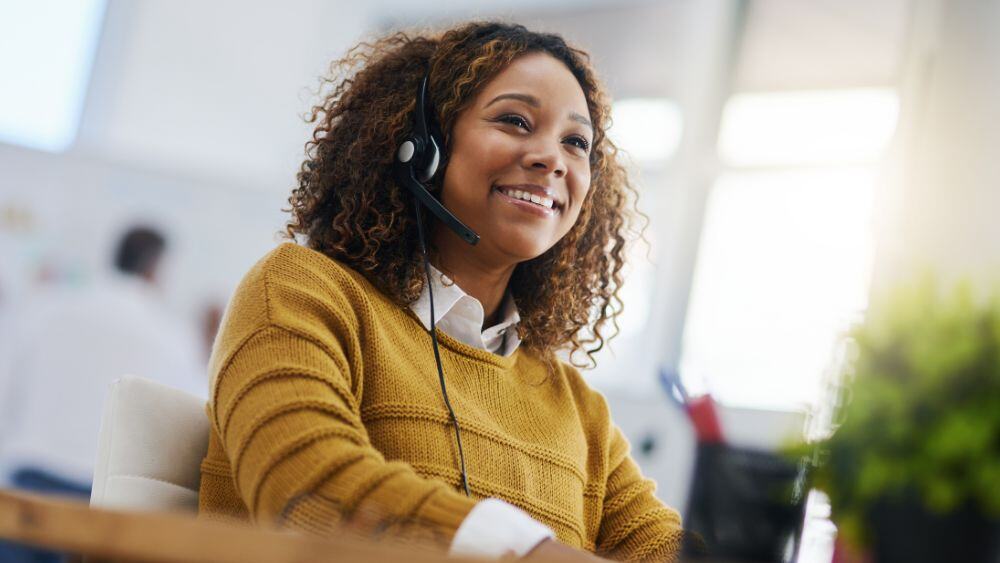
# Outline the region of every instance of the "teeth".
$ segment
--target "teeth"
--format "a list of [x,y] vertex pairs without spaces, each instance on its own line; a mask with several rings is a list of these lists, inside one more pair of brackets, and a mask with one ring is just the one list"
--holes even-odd
[[509,196],[515,198],[525,200],[550,209],[553,207],[554,201],[552,198],[544,197],[532,194],[528,192],[519,190],[505,190],[504,193]]

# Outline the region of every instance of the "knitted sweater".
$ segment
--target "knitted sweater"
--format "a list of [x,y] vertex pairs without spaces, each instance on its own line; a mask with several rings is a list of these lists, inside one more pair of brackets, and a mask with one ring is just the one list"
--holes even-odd
[[212,427],[200,485],[200,512],[203,516],[266,523],[318,533],[347,528],[374,537],[428,541],[447,547],[461,522],[479,499],[495,496],[517,506],[554,530],[560,542],[617,559],[668,559],[677,555],[682,535],[679,516],[653,496],[654,483],[642,477],[620,430],[612,424],[604,397],[589,388],[575,369],[562,361],[550,377],[542,360],[523,347],[507,358],[474,348],[438,331],[440,350],[449,396],[460,425],[472,499],[461,492],[458,451],[438,381],[430,337],[410,309],[395,304],[356,271],[320,253],[287,242],[266,255],[244,278],[230,302],[210,360],[211,387],[207,411]]

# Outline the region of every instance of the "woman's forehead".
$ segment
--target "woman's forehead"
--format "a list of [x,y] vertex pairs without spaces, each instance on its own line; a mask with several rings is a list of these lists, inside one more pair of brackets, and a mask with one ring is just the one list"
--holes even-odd
[[[542,105],[560,108],[585,115],[589,113],[585,95],[577,79],[565,64],[547,53],[530,53],[516,58],[486,84],[476,97],[476,106],[486,107],[500,96],[517,99],[519,95],[534,98]],[[504,96],[509,94],[516,96]]]

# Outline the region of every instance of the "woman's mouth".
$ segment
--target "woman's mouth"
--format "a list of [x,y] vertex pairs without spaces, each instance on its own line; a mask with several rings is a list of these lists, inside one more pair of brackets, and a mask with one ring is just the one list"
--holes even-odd
[[527,212],[531,212],[537,215],[547,217],[553,216],[559,211],[561,207],[553,198],[541,195],[513,186],[498,186],[493,189],[501,195],[504,200],[521,209]]

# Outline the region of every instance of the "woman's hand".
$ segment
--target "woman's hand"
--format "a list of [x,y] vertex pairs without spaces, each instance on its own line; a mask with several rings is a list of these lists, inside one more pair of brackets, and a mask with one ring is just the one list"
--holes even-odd
[[552,539],[546,539],[539,544],[522,558],[522,561],[532,562],[536,561],[540,562],[563,563],[596,563],[603,562],[608,560],[598,557],[588,552],[570,547]]

